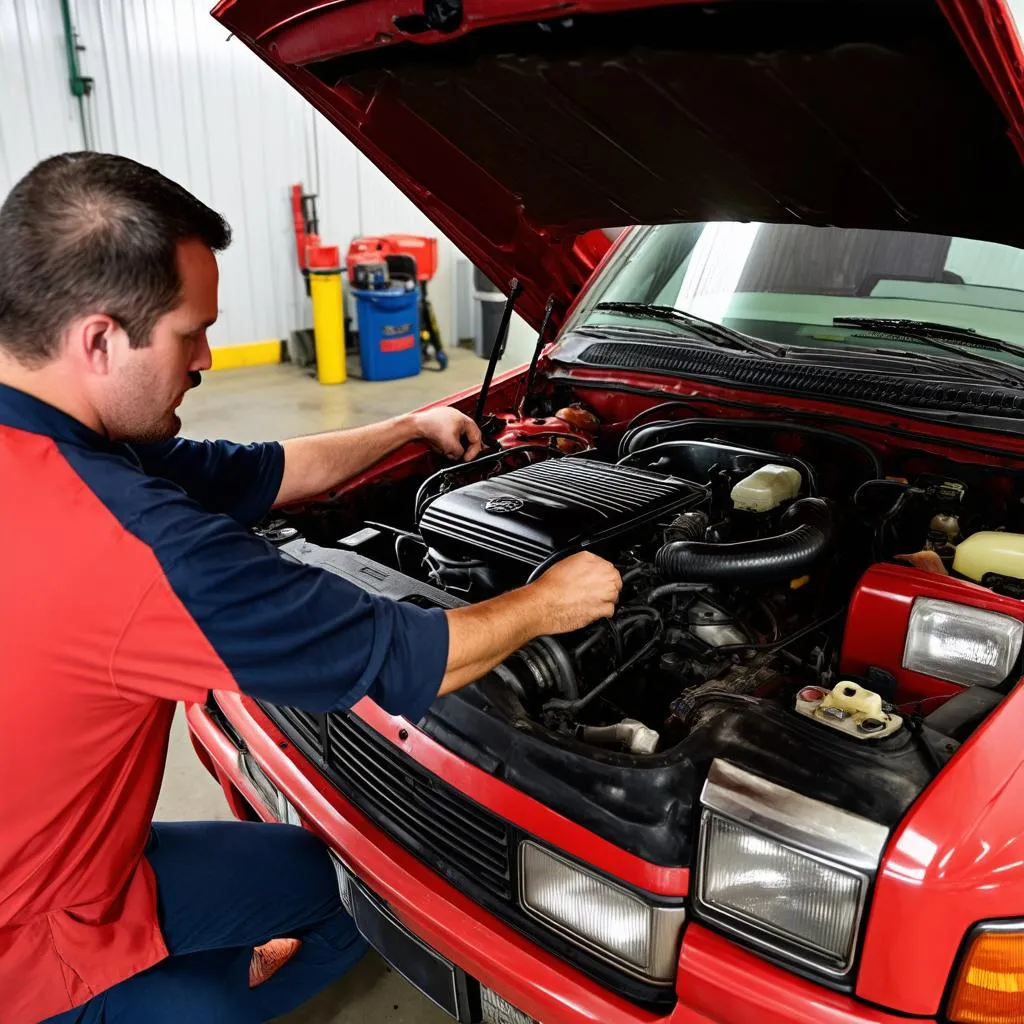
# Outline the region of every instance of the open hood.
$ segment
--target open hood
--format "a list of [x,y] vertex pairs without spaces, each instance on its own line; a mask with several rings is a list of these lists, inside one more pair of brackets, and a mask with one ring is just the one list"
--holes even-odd
[[579,237],[596,228],[678,220],[748,220],[909,230],[1024,245],[1024,119],[1018,38],[999,0],[463,0],[223,0],[213,14],[299,90],[404,191],[497,284],[517,276],[525,287],[517,309],[536,326],[549,295],[555,295],[558,324],[602,250]]

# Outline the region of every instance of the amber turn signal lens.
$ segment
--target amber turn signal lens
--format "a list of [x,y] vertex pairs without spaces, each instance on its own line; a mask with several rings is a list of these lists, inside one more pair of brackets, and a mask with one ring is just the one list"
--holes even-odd
[[947,1011],[948,1018],[958,1024],[1020,1024],[1024,1019],[1024,929],[1017,931],[983,931],[976,935],[971,942],[955,982]]

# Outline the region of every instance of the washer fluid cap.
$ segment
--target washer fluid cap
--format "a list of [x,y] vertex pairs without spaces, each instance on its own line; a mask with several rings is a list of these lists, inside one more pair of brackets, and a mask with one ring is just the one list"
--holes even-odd
[[770,511],[786,501],[794,499],[799,495],[802,482],[801,473],[796,468],[774,464],[767,464],[738,482],[731,491],[731,496],[735,509],[760,513]]

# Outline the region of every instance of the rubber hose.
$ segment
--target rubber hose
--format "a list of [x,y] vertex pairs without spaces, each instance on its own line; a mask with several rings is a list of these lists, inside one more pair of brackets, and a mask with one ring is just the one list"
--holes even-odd
[[675,541],[703,540],[708,528],[709,522],[707,514],[699,511],[684,513],[678,516],[666,529],[666,535],[672,536]]
[[828,503],[819,498],[804,498],[793,503],[781,518],[781,525],[789,528],[786,532],[766,538],[722,544],[692,541],[674,541],[661,546],[656,556],[656,566],[664,578],[672,580],[726,584],[752,584],[781,582],[802,576],[828,547],[833,533],[832,514]]

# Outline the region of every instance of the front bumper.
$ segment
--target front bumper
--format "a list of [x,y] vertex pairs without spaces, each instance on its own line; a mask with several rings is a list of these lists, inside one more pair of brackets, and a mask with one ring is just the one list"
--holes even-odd
[[[323,838],[355,874],[414,936],[542,1024],[646,1024],[657,1020],[680,1024],[907,1024],[905,1019],[803,980],[769,964],[695,923],[688,923],[683,934],[676,985],[678,1002],[669,1016],[657,1016],[618,997],[519,934],[462,894],[388,837],[340,795],[252,703],[235,694],[217,694],[218,704],[236,735],[276,787],[298,811],[304,824]],[[236,816],[244,816],[246,803],[267,821],[274,817],[239,763],[239,748],[204,706],[190,705],[186,717],[197,752],[221,784]]]

